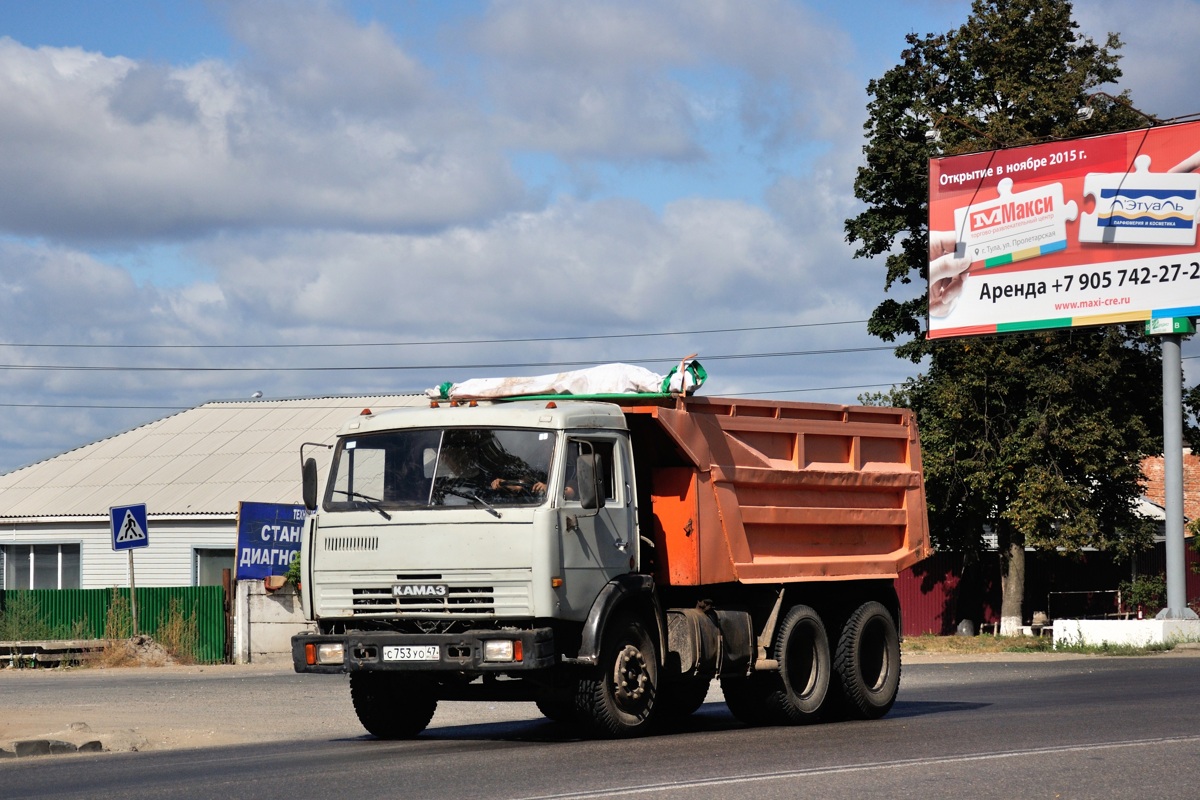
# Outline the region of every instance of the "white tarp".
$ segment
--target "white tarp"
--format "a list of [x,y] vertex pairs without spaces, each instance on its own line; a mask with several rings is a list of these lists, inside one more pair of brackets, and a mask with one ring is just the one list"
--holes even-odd
[[584,369],[537,376],[475,379],[428,389],[426,395],[437,399],[498,398],[531,395],[561,394],[586,395],[637,393],[691,393],[703,383],[705,375],[698,362],[686,359],[664,376],[638,366],[616,363]]

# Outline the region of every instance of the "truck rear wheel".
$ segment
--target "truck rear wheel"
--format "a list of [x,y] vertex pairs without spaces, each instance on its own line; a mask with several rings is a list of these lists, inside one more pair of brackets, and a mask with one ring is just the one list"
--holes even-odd
[[437,701],[428,682],[396,673],[380,672],[350,672],[350,686],[352,703],[359,721],[368,732],[380,739],[402,739],[414,737],[427,727],[436,709]]
[[815,610],[805,605],[796,605],[789,610],[781,623],[774,648],[774,655],[779,665],[778,687],[767,695],[766,700],[772,715],[789,724],[805,724],[817,721],[826,699],[831,680],[832,660],[827,633],[824,624]]
[[576,710],[581,721],[599,735],[614,738],[630,737],[645,733],[651,722],[656,705],[658,686],[658,659],[654,642],[643,623],[635,618],[614,619],[605,635],[596,668],[580,679],[576,688]]
[[842,628],[834,660],[834,671],[839,680],[842,696],[842,710],[849,718],[874,719],[884,716],[894,704],[898,690],[901,670],[899,638],[894,620],[887,608],[877,601],[868,601],[854,611]]

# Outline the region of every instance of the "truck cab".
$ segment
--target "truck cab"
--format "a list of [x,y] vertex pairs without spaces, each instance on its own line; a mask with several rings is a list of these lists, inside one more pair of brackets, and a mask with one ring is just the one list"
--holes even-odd
[[[600,590],[610,579],[638,569],[635,483],[625,418],[615,406],[603,404],[528,402],[497,406],[472,404],[422,409],[400,409],[353,419],[340,431],[319,513],[311,521],[301,557],[307,568],[302,596],[307,616],[324,629],[386,619],[390,627],[453,630],[460,621],[561,619],[583,621]],[[581,497],[580,463],[589,474]]]

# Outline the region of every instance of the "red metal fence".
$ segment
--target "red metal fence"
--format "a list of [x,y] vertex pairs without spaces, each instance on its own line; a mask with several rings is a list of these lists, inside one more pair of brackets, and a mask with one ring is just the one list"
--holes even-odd
[[[998,622],[1001,598],[999,553],[989,552],[978,556],[955,553],[937,553],[902,573],[897,583],[904,635],[953,634],[962,620],[970,620],[977,631],[981,624]],[[1023,613],[1027,625],[1036,611],[1046,612],[1049,618],[1089,618],[1117,614],[1115,594],[1120,582],[1131,580],[1135,567],[1127,562],[1118,563],[1110,554],[1094,552],[1071,554],[1048,552],[1026,552],[1027,569]],[[1186,598],[1195,607],[1200,601],[1200,555],[1188,542],[1186,571],[1187,577]],[[1165,571],[1164,547],[1160,543],[1155,549],[1138,558],[1137,575],[1162,575]]]

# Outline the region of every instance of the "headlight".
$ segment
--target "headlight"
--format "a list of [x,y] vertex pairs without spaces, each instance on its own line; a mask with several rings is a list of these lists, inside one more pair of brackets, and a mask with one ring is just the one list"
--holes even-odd
[[483,642],[484,647],[483,654],[485,661],[500,662],[520,662],[522,658],[522,647],[520,641],[504,640],[487,640]]
[[323,643],[318,645],[317,652],[317,662],[320,664],[341,664],[344,660],[344,645],[339,642],[337,643]]

